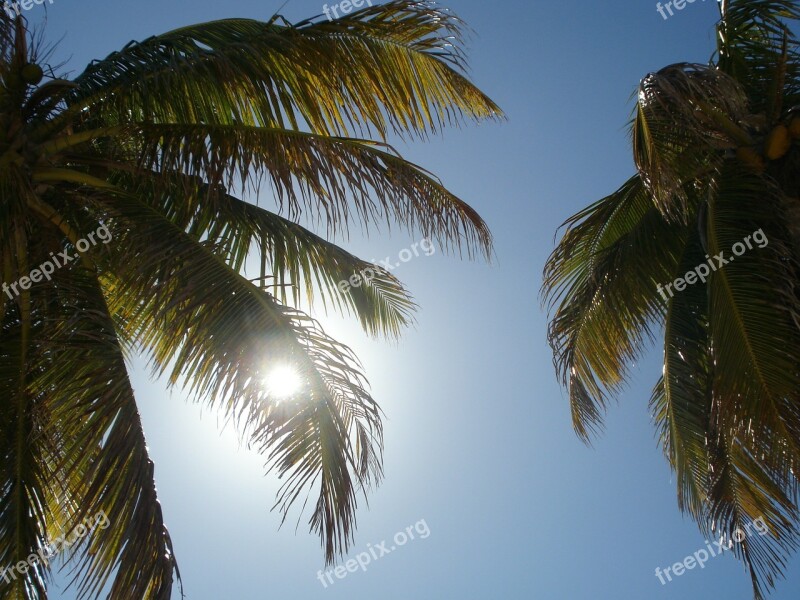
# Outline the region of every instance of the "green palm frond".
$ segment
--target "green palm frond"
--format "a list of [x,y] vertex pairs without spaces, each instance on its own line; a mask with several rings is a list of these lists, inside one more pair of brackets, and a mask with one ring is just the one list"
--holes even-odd
[[773,122],[779,116],[781,106],[788,108],[800,103],[800,56],[797,51],[796,37],[792,32],[792,28],[800,19],[800,8],[794,0],[773,0],[731,1],[725,0],[723,10],[724,17],[717,26],[717,40],[718,68],[737,80],[745,91],[752,112],[756,114],[763,113]]
[[[296,305],[305,298],[313,307],[318,297],[323,306],[353,312],[359,319],[364,330],[372,335],[398,336],[403,328],[413,322],[413,311],[416,307],[410,294],[398,279],[384,269],[361,259],[285,217],[237,198],[220,188],[206,184],[202,179],[181,174],[160,174],[138,170],[134,179],[127,173],[112,175],[112,180],[125,189],[135,188],[140,198],[239,272],[243,268],[247,257],[256,252],[269,278],[256,280],[260,286],[270,290],[284,304]],[[343,292],[341,284],[357,274],[366,274],[362,285],[349,287]]]
[[275,188],[279,202],[287,201],[289,218],[298,218],[305,209],[324,221],[330,234],[335,234],[352,220],[368,225],[376,222],[396,223],[436,239],[446,248],[464,249],[471,254],[477,247],[488,257],[491,250],[491,236],[485,223],[472,208],[451,193],[431,174],[404,160],[383,144],[261,127],[186,125],[141,125],[143,144],[140,154],[143,167],[168,173],[179,170],[229,189],[238,181],[243,186],[263,175],[269,177]]
[[[787,401],[793,403],[800,385],[798,366],[800,335],[793,316],[800,314],[800,306],[795,287],[799,271],[786,240],[788,236],[780,201],[780,190],[758,176],[733,168],[723,171],[718,188],[710,194],[707,226],[709,255],[724,252],[730,263],[714,271],[709,280],[710,324],[714,363],[727,366],[715,373],[715,387],[722,402],[730,402],[719,407],[721,413],[742,421],[749,419],[769,419],[770,428],[800,427],[800,423],[787,419],[772,403]],[[743,241],[756,230],[761,231],[769,242],[749,250]],[[798,430],[783,430],[779,436],[788,442],[799,443]],[[735,257],[730,250],[737,244],[746,250],[742,256]],[[800,457],[800,445],[796,445],[793,453]],[[768,288],[769,296],[763,294]]]
[[292,25],[241,19],[229,19],[182,28],[129,46],[92,65],[75,80],[81,88],[69,98],[70,116],[90,107],[92,117],[102,121],[149,118],[158,123],[182,123],[237,124],[296,129],[305,122],[312,132],[345,137],[366,135],[373,130],[380,135],[434,132],[444,125],[457,124],[464,118],[480,120],[502,116],[499,108],[464,77],[463,24],[455,16],[426,2],[401,0],[362,9],[333,22],[323,19]]
[[[355,353],[329,336],[299,305],[304,301],[354,313],[367,333],[396,336],[413,321],[414,301],[394,275],[355,256],[311,229],[346,237],[352,227],[396,226],[438,241],[441,248],[471,257],[491,257],[492,237],[481,216],[428,171],[403,159],[386,142],[388,136],[424,138],[446,126],[503,117],[497,106],[465,77],[464,25],[457,17],[428,3],[402,0],[364,9],[331,23],[319,18],[292,25],[277,17],[267,23],[235,18],[195,25],[133,43],[90,66],[74,80],[54,79],[37,85],[23,67],[38,60],[22,20],[0,13],[0,265],[4,282],[22,286],[0,296],[0,352],[2,491],[0,495],[0,559],[9,564],[25,560],[56,536],[78,532],[88,517],[104,512],[110,524],[73,545],[63,557],[79,596],[145,600],[168,600],[179,572],[156,493],[154,474],[124,358],[137,352],[147,357],[154,373],[185,387],[193,398],[219,410],[264,457],[283,482],[275,503],[285,520],[293,507],[317,496],[307,524],[321,539],[326,562],[333,562],[353,543],[358,499],[382,479],[383,419]],[[44,561],[7,585],[0,579],[1,599],[46,600],[52,564]],[[302,389],[287,399],[276,398],[265,383],[265,375],[277,365],[290,365],[300,374]],[[63,254],[77,257],[46,278],[20,284],[34,268]],[[273,210],[244,201],[266,181],[273,192]],[[249,280],[241,273],[250,258],[260,261],[261,276]],[[79,244],[102,229],[111,237],[84,251]],[[346,289],[338,283],[369,271],[365,284]]]
[[[271,403],[276,400],[267,397],[262,382],[266,378],[268,365],[285,362],[297,368],[305,382],[304,401],[314,408],[312,415],[316,420],[333,411],[324,421],[315,421],[310,430],[320,437],[315,448],[341,447],[334,462],[310,463],[321,458],[309,451],[291,455],[293,468],[308,470],[316,464],[326,485],[339,489],[337,497],[324,496],[323,501],[341,500],[344,505],[325,505],[317,511],[330,516],[334,510],[346,512],[347,519],[324,527],[327,560],[346,549],[354,517],[356,480],[365,489],[378,478],[382,439],[379,409],[365,388],[365,380],[351,351],[329,338],[305,315],[280,304],[269,292],[253,285],[218,257],[144,203],[132,197],[119,195],[92,200],[107,215],[116,243],[125,248],[125,253],[110,257],[103,270],[109,274],[107,288],[117,301],[110,308],[125,326],[126,337],[149,351],[158,376],[170,369],[169,381],[174,384],[183,382],[199,398],[219,407],[245,431],[263,428],[262,420],[271,419]],[[267,426],[270,444],[285,449],[294,442],[292,436],[283,437]],[[135,235],[135,224],[146,220],[154,240]],[[351,454],[346,440],[359,447],[359,455]],[[315,479],[304,478],[303,485],[311,485]],[[262,431],[253,439],[262,441]]]
[[165,528],[154,480],[154,466],[148,454],[141,422],[116,331],[93,273],[74,274],[65,282],[58,273],[55,281],[59,291],[57,299],[63,311],[62,320],[48,319],[40,353],[39,374],[31,385],[43,399],[48,420],[46,429],[59,451],[59,476],[54,480],[69,482],[61,494],[81,500],[70,507],[66,529],[69,537],[81,523],[103,514],[114,527],[98,528],[68,551],[78,561],[72,569],[80,597],[98,596],[113,574],[110,596],[124,600],[137,598],[170,598],[176,565],[171,540]]
[[[587,441],[600,426],[608,400],[608,393],[616,391],[624,380],[629,365],[640,356],[644,342],[654,339],[652,325],[656,317],[663,313],[663,301],[653,294],[657,285],[673,279],[684,238],[679,225],[666,223],[651,202],[641,178],[635,176],[616,192],[567,220],[565,236],[546,264],[542,291],[549,307],[557,309],[551,320],[548,337],[554,352],[555,366],[561,380],[569,389],[574,425],[581,438]],[[669,240],[669,246],[663,246],[663,240]]]

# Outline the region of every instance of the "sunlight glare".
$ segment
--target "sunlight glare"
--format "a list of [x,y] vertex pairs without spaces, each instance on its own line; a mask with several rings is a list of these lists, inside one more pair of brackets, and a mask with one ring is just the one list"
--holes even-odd
[[296,393],[301,389],[302,381],[296,370],[288,366],[281,366],[273,369],[267,376],[265,380],[267,391],[270,395],[279,398],[286,398]]

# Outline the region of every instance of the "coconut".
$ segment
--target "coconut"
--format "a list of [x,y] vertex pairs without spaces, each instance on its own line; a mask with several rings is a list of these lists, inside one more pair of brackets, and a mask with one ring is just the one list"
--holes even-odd
[[792,138],[796,139],[800,137],[800,116],[796,116],[791,119],[789,126],[789,132]]
[[779,124],[771,131],[767,138],[765,145],[765,151],[766,157],[770,160],[776,160],[784,156],[788,151],[791,146],[791,137],[788,129],[784,124]]
[[31,85],[36,85],[42,81],[44,73],[42,69],[39,65],[32,63],[27,63],[22,69],[21,73],[23,81]]

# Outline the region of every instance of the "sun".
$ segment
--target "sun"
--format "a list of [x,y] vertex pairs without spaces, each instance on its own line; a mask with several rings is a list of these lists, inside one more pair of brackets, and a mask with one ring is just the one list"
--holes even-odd
[[302,379],[296,370],[289,366],[284,365],[274,368],[265,378],[265,386],[269,395],[278,398],[285,398],[293,395],[300,391],[302,384]]

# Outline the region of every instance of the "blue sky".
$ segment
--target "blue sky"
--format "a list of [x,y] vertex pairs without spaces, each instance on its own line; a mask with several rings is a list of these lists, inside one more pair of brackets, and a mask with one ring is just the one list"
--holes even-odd
[[[565,393],[557,386],[545,337],[546,321],[538,297],[542,268],[560,222],[592,201],[615,190],[633,171],[626,128],[636,84],[648,72],[678,61],[706,62],[712,53],[716,5],[711,0],[690,4],[665,21],[650,0],[546,2],[454,0],[446,2],[476,31],[469,48],[472,79],[506,110],[509,121],[451,130],[430,142],[400,145],[403,155],[438,174],[449,187],[479,210],[494,232],[496,257],[491,266],[437,253],[412,259],[394,272],[409,286],[420,306],[417,325],[395,344],[367,339],[352,320],[318,314],[330,333],[353,347],[366,367],[374,394],[386,412],[386,481],[361,508],[352,558],[422,520],[430,532],[325,588],[316,577],[324,558],[317,539],[292,521],[279,530],[280,514],[270,511],[278,484],[255,453],[239,446],[231,429],[220,433],[216,416],[151,380],[140,363],[135,366],[134,380],[154,461],[159,491],[189,600],[231,598],[484,600],[488,598],[565,600],[751,598],[749,581],[741,565],[731,556],[718,557],[663,586],[653,574],[706,546],[694,524],[678,513],[673,477],[658,447],[647,407],[650,389],[660,371],[658,348],[637,366],[630,386],[608,418],[606,433],[587,449],[572,432]],[[47,40],[61,40],[56,53],[75,74],[91,59],[103,57],[128,43],[186,24],[228,17],[270,18],[283,0],[184,0],[55,0],[47,8]],[[365,259],[396,256],[421,236],[391,232],[339,241]],[[800,591],[800,562],[794,558],[773,599],[797,598]],[[293,21],[323,12],[320,0],[292,0],[281,12]],[[27,13],[32,22],[41,21],[46,8],[36,5]]]

